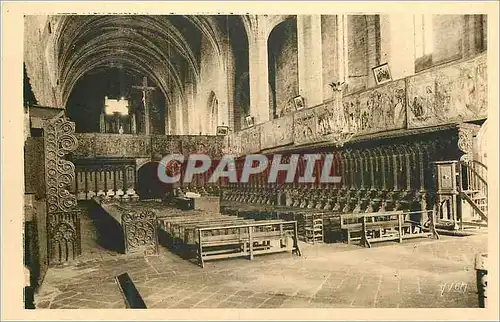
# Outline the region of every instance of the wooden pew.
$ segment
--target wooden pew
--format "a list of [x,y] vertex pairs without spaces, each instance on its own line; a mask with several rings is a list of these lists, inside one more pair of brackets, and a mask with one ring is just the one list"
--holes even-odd
[[[432,232],[423,232],[422,227],[418,227],[418,223],[413,222],[408,219],[410,214],[415,213],[423,213],[421,212],[415,212],[392,211],[388,212],[367,213],[349,214],[340,214],[341,228],[346,234],[348,244],[354,240],[360,240],[361,246],[371,247],[371,243],[386,241],[397,240],[401,243],[404,239],[424,237],[432,236]],[[352,237],[352,233],[360,233],[359,237]],[[421,231],[417,233],[413,232],[416,227]]]
[[332,235],[337,240],[340,235],[340,214],[331,210],[325,210],[312,208],[308,209],[284,206],[268,205],[262,205],[225,203],[222,208],[222,212],[229,215],[258,220],[267,219],[281,219],[287,221],[297,221],[298,225],[298,229],[299,239],[307,243],[313,244],[325,242],[327,238],[332,241]]
[[297,240],[297,225],[295,221],[288,222],[281,220],[265,220],[259,221],[232,216],[208,214],[210,215],[180,216],[159,218],[159,227],[172,237],[172,239],[182,242],[186,248],[192,248],[196,250],[199,263],[203,268],[205,260],[224,258],[247,256],[252,260],[254,255],[278,252],[290,251],[300,253]]
[[[204,262],[207,260],[236,257],[244,257],[248,256],[251,261],[255,255],[267,254],[290,251],[301,255],[298,244],[297,221],[292,221],[270,220],[268,221],[257,221],[240,225],[203,227],[197,228],[198,232],[198,257],[200,265],[204,268]],[[232,233],[226,234],[229,229]]]

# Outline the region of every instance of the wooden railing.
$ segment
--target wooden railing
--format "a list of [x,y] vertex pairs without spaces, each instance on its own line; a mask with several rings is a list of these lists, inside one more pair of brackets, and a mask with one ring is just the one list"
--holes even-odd
[[465,162],[463,161],[460,162],[459,179],[459,192],[464,200],[466,200],[471,206],[474,213],[473,218],[481,219],[487,222],[488,220],[488,197],[487,166],[480,162],[475,160]]

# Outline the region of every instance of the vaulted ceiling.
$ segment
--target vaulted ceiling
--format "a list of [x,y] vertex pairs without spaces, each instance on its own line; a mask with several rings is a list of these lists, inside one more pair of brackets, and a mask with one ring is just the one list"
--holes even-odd
[[[202,38],[206,39],[212,48],[212,53],[218,56],[223,68],[224,39],[228,31],[227,16],[223,16],[133,15],[73,15],[71,16],[54,16],[53,23],[54,41],[53,46],[58,84],[60,89],[63,105],[67,102],[73,88],[79,79],[85,74],[111,68],[123,68],[126,72],[146,76],[158,85],[168,99],[168,94],[174,86],[182,94],[184,82],[197,82],[200,75],[201,45]],[[241,19],[238,23],[244,25],[248,33],[251,29],[249,18],[232,15],[231,19]]]

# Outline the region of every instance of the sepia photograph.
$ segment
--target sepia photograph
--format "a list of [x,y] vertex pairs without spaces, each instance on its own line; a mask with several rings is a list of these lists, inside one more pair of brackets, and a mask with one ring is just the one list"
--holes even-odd
[[498,69],[487,56],[497,52],[498,38],[490,38],[489,28],[497,29],[497,18],[482,10],[449,14],[436,8],[434,13],[407,12],[303,13],[296,14],[204,12],[190,14],[165,9],[161,12],[60,11],[24,14],[22,20],[22,83],[23,108],[2,104],[2,111],[18,109],[23,133],[22,171],[22,207],[8,215],[21,219],[22,231],[12,231],[24,242],[21,249],[24,269],[23,311],[55,313],[76,310],[85,317],[85,309],[144,310],[202,309],[217,321],[216,309],[234,309],[258,314],[286,309],[348,309],[394,309],[401,320],[419,318],[398,309],[472,309],[482,312],[496,306],[497,295],[488,291],[497,258],[487,240],[497,233],[495,200],[496,156],[497,120],[490,115],[499,102],[491,100],[488,90],[499,86],[487,77]]

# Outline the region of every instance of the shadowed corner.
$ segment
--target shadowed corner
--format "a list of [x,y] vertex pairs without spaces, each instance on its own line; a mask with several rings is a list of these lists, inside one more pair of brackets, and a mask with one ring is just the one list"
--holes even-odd
[[124,273],[115,277],[115,280],[125,301],[126,308],[133,309],[145,309],[147,308],[145,303],[128,273]]

